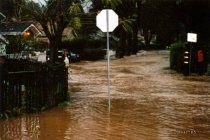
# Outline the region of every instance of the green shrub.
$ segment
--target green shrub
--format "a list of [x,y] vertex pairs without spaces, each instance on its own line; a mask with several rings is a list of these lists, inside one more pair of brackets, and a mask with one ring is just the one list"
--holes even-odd
[[210,44],[208,44],[204,46],[205,57],[208,64],[209,63],[210,65]]
[[170,68],[179,72],[182,72],[183,60],[183,53],[185,44],[184,43],[179,41],[180,42],[177,42],[171,45],[170,48]]
[[83,58],[87,60],[94,60],[103,59],[106,53],[106,50],[98,49],[86,48],[88,49],[84,49],[84,54]]
[[206,61],[205,62],[206,68],[205,68],[207,72],[207,76],[208,74],[210,77],[210,72],[208,66],[210,63],[210,44],[206,44],[204,47],[204,52]]
[[104,50],[106,45],[106,41],[101,39],[99,40],[92,39],[86,38],[76,38],[72,40],[67,40],[63,41],[63,45],[62,48],[66,49],[72,52],[79,54],[80,58],[81,59],[90,60],[94,60],[103,59],[105,54],[105,50]]

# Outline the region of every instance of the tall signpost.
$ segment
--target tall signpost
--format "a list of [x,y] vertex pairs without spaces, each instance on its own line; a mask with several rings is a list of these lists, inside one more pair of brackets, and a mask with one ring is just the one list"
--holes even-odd
[[109,45],[109,32],[115,31],[114,30],[118,25],[119,21],[118,20],[118,15],[111,9],[106,9],[102,10],[97,16],[96,19],[96,25],[102,32],[106,32],[107,34],[107,63],[108,75],[107,73],[108,77],[107,76],[108,80],[108,98],[109,112],[111,108],[110,89],[110,62]]
[[196,43],[197,41],[197,34],[193,33],[187,33],[187,42],[191,43],[190,44],[189,48],[190,46],[190,54],[189,67],[189,75],[191,73],[191,69],[192,59],[192,46],[193,48],[192,43]]

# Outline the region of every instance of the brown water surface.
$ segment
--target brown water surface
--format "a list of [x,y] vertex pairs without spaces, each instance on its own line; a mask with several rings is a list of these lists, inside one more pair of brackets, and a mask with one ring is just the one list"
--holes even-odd
[[210,140],[210,78],[206,76],[193,76],[185,77],[170,70],[169,69],[168,51],[143,51],[137,55],[111,61],[111,112],[108,111],[107,90],[107,74],[106,61],[88,62],[83,62],[71,64],[69,80],[71,87],[71,100],[68,106],[64,108],[57,107],[47,111],[10,119],[0,121],[0,139],[5,140],[64,140],[154,140]]

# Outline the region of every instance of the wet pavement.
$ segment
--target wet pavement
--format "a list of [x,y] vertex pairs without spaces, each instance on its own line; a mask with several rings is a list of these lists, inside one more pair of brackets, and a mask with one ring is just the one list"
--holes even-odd
[[49,139],[54,140],[141,140],[210,140],[210,77],[204,76],[192,76],[186,77],[173,71],[169,70],[169,55],[168,51],[143,51],[137,55],[115,60],[111,60],[111,110],[108,110],[107,91],[107,61],[85,62],[75,63],[71,64],[70,69],[71,73],[69,77],[71,95],[71,99],[69,105],[65,107],[57,107],[47,111],[0,121],[0,139],[5,140],[9,139],[14,140],[26,140],[35,139],[45,140]]

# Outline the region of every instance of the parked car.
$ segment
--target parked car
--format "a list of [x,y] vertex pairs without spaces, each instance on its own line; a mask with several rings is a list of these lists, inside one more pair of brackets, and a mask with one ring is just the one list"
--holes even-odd
[[71,52],[68,54],[69,61],[79,61],[79,54],[78,54]]

